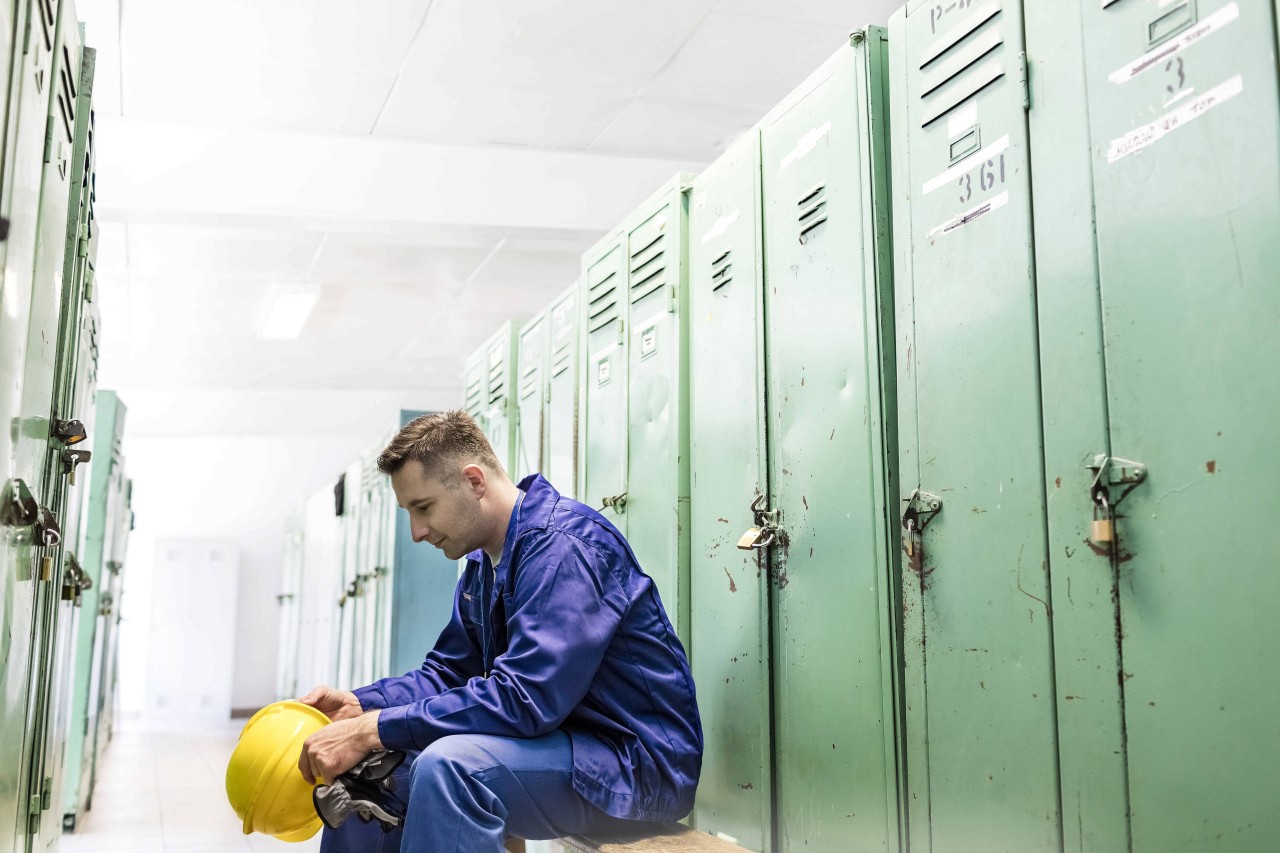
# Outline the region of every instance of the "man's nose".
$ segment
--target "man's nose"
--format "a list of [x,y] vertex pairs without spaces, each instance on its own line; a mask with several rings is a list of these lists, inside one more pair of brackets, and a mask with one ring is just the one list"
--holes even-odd
[[426,541],[429,537],[429,529],[425,525],[411,524],[411,535],[414,542],[421,542]]

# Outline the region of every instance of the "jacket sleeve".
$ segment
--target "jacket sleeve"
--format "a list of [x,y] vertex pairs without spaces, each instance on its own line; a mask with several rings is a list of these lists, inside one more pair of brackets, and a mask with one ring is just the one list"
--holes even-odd
[[433,648],[427,655],[421,667],[402,676],[383,679],[353,691],[366,711],[408,705],[456,688],[466,683],[468,678],[483,673],[482,653],[477,640],[461,615],[459,603],[465,579],[472,574],[469,570],[460,581],[454,599],[452,616]]
[[520,548],[508,618],[508,649],[494,661],[493,672],[414,703],[384,710],[379,719],[379,735],[384,745],[398,749],[422,749],[441,737],[454,734],[486,734],[511,737],[535,737],[556,729],[585,696],[629,604],[628,595],[614,575],[613,556],[567,533],[555,531],[533,536]]

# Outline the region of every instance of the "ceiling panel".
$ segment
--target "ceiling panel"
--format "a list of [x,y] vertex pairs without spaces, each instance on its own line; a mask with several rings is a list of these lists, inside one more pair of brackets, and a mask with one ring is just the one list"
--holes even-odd
[[130,272],[140,275],[163,273],[190,278],[240,276],[267,279],[305,279],[309,274],[322,238],[319,232],[284,232],[265,229],[216,229],[156,224],[131,224],[128,229],[128,261]]
[[696,159],[710,162],[743,133],[750,129],[764,114],[760,109],[687,102],[646,97],[636,99],[616,116],[613,122],[591,143],[590,150],[614,153],[660,153],[665,156]]
[[788,22],[752,15],[711,12],[672,62],[645,87],[643,95],[753,108],[763,115],[847,41],[848,29],[838,26]]

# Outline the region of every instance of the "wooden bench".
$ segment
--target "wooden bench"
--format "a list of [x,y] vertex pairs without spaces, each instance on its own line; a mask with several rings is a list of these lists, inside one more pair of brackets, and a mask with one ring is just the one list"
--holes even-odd
[[657,832],[651,830],[643,835],[602,838],[578,836],[559,839],[566,849],[586,853],[743,853],[744,849],[727,841],[679,824],[670,824]]

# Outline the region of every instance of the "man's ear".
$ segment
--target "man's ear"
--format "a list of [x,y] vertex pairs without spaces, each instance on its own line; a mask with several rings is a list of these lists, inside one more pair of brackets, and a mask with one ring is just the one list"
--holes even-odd
[[487,490],[487,476],[485,470],[480,466],[473,463],[464,467],[461,472],[463,486],[477,499],[483,498]]

